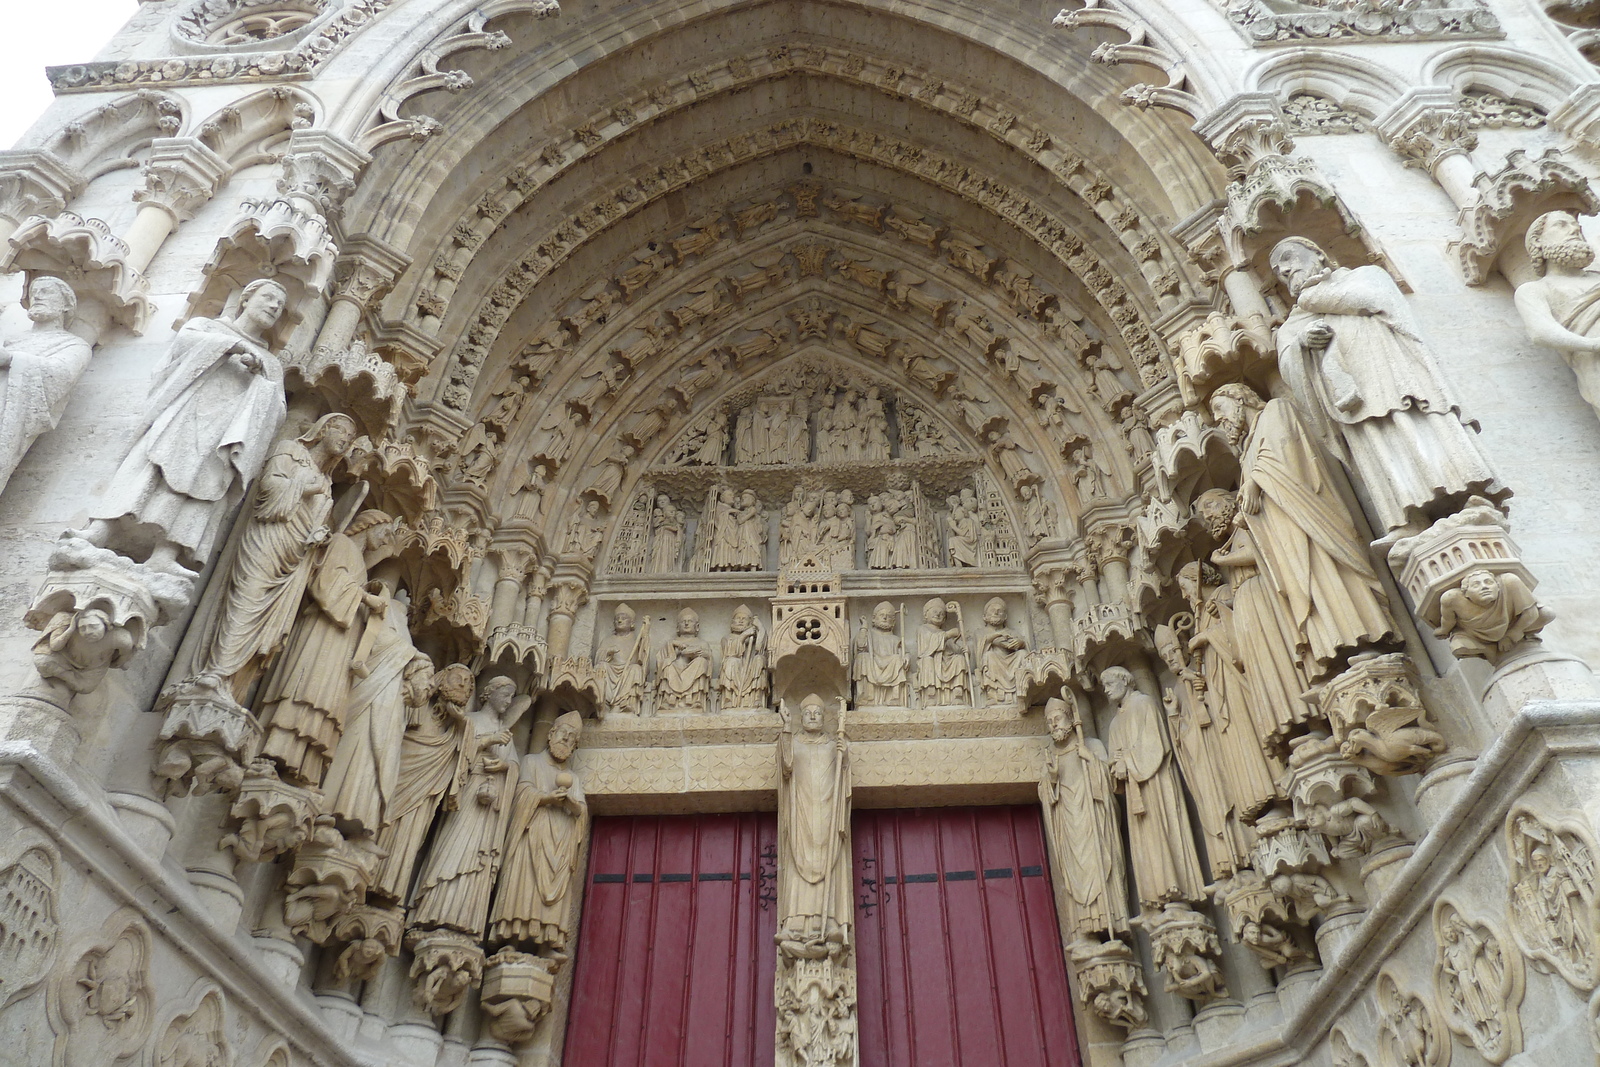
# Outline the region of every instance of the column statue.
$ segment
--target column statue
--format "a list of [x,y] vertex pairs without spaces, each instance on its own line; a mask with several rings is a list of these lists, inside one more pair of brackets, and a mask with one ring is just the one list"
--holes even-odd
[[394,599],[385,611],[369,618],[356,663],[350,668],[356,677],[342,710],[343,730],[322,787],[325,798],[324,810],[335,817],[336,824],[346,837],[373,836],[395,819],[409,713],[425,704],[433,672],[431,661],[415,649],[408,629],[406,604]]
[[1046,705],[1046,721],[1053,744],[1047,755],[1039,789],[1046,820],[1047,837],[1064,895],[1068,924],[1076,936],[1112,935],[1128,930],[1123,850],[1106,747],[1097,739],[1085,737],[1081,717],[1061,698],[1051,698]]
[[1316,680],[1338,667],[1350,652],[1387,642],[1394,630],[1384,593],[1332,474],[1289,400],[1276,399],[1265,404],[1244,385],[1227,384],[1212,395],[1211,410],[1241,456],[1240,495],[1242,523],[1258,551],[1261,565],[1283,601],[1306,677]]
[[678,613],[676,635],[666,642],[661,653],[657,685],[657,711],[703,713],[708,710],[712,666],[710,646],[699,636],[700,624],[698,614],[690,608],[684,608]]
[[897,608],[885,600],[873,609],[870,628],[863,619],[856,638],[852,671],[855,682],[856,706],[861,707],[886,706],[905,706],[907,702],[908,665],[902,638],[896,631]]
[[981,666],[980,685],[990,706],[1006,706],[1018,704],[1023,695],[1019,690],[1018,670],[1027,646],[1026,640],[1008,628],[1009,614],[1005,601],[999,597],[994,597],[985,603],[983,619],[989,630],[982,639],[979,652]]
[[748,607],[742,604],[734,610],[729,633],[721,640],[722,665],[719,683],[721,710],[766,709],[768,696],[767,653],[767,637]]
[[824,732],[825,711],[821,698],[813,694],[802,699],[798,733],[787,703],[779,702],[782,728],[777,745],[779,768],[779,928],[777,939],[783,955],[801,958],[833,957],[849,944],[854,902],[848,843],[851,789],[848,742],[841,726],[844,702],[840,700],[841,723],[832,738]]
[[264,684],[259,702],[264,738],[261,754],[278,763],[281,777],[317,788],[341,734],[353,675],[369,669],[365,655],[357,651],[370,626],[376,635],[392,602],[382,590],[368,585],[368,571],[391,541],[390,517],[381,511],[365,511],[355,517],[345,532],[331,534],[307,583],[308,596],[282,654]]
[[[953,602],[947,604],[939,598],[931,598],[924,605],[922,622],[917,631],[917,671],[916,688],[923,707],[969,705],[971,683],[966,638],[959,614],[959,606]],[[944,625],[948,614],[953,611],[957,614],[957,624],[947,630]]]
[[1334,268],[1320,248],[1302,237],[1281,240],[1271,252],[1270,266],[1296,303],[1277,335],[1280,369],[1295,395],[1341,429],[1355,471],[1370,498],[1382,531],[1423,527],[1458,508],[1472,494],[1500,501],[1510,495],[1489,467],[1434,356],[1421,339],[1418,326],[1396,282],[1382,267]]
[[266,461],[245,526],[227,568],[224,590],[212,627],[197,650],[192,672],[204,687],[216,690],[230,684],[234,701],[242,701],[258,674],[281,646],[292,626],[320,546],[326,544],[331,534],[325,525],[333,503],[330,470],[346,453],[356,437],[356,425],[349,416],[337,413],[322,417],[303,436],[281,443]]
[[1235,821],[1247,824],[1279,795],[1276,783],[1284,770],[1282,763],[1269,756],[1249,705],[1245,674],[1249,668],[1235,623],[1231,591],[1222,584],[1222,574],[1211,564],[1195,560],[1182,567],[1177,577],[1178,587],[1190,605],[1195,621],[1188,649],[1197,656],[1197,666],[1205,685],[1201,696],[1218,743],[1219,766],[1226,768],[1221,780]]
[[65,280],[49,276],[34,277],[27,289],[27,313],[34,326],[29,331],[0,345],[0,371],[5,372],[0,394],[0,491],[4,488],[15,469],[36,438],[57,426],[72,392],[89,363],[93,351],[90,342],[65,328],[77,304],[76,293]]
[[93,544],[126,553],[150,550],[149,564],[158,569],[182,568],[196,572],[204,567],[220,528],[260,469],[286,411],[282,365],[269,348],[264,334],[277,323],[287,303],[287,292],[276,282],[263,279],[244,287],[237,313],[215,319],[202,317],[190,319],[175,336],[164,364],[157,370],[147,402],[149,422],[90,513],[93,521],[83,534]]
[[1590,268],[1595,256],[1574,212],[1554,211],[1540,216],[1528,229],[1525,240],[1530,261],[1540,276],[1516,287],[1515,302],[1531,340],[1558,350],[1576,375],[1581,396],[1600,412],[1600,273]]
[[1099,676],[1107,697],[1118,707],[1107,741],[1113,779],[1126,794],[1129,846],[1138,897],[1144,906],[1158,909],[1167,902],[1204,900],[1207,894],[1193,841],[1177,772],[1159,705],[1154,698],[1135,688],[1131,672],[1121,667],[1110,667]]
[[597,649],[595,663],[602,677],[602,715],[613,713],[642,715],[646,677],[650,658],[648,615],[636,632],[634,611],[625,603],[617,606],[613,614],[613,634],[602,641]]
[[463,756],[477,744],[466,709],[473,692],[473,675],[463,664],[452,664],[427,679],[421,656],[407,671],[406,728],[401,741],[397,787],[385,814],[389,820],[379,833],[377,844],[385,852],[369,892],[398,904],[407,901],[416,862],[434,818],[447,796],[456,796],[466,769]]
[[526,946],[563,960],[571,932],[571,892],[579,854],[587,835],[588,809],[581,783],[568,764],[582,734],[582,719],[577,711],[568,711],[557,718],[548,735],[546,750],[523,756],[510,818],[503,865],[490,918],[490,940]]
[[1286,603],[1261,571],[1261,555],[1238,507],[1236,494],[1215,488],[1199,495],[1193,509],[1221,547],[1211,554],[1211,562],[1223,570],[1233,591],[1234,629],[1247,667],[1245,671],[1246,701],[1262,737],[1280,738],[1306,718],[1309,708],[1300,697],[1309,687],[1296,656],[1297,637],[1285,613]]
[[453,809],[447,811],[424,863],[410,913],[410,926],[421,929],[446,928],[480,938],[483,934],[519,768],[510,745],[512,729],[530,701],[516,694],[514,681],[498,675],[479,686],[479,709],[470,716],[473,728],[472,748],[464,751],[466,767]]
[[1182,775],[1192,797],[1205,844],[1209,867],[1214,879],[1231,875],[1237,867],[1249,865],[1249,851],[1255,840],[1253,831],[1239,821],[1224,788],[1222,768],[1225,758],[1205,700],[1206,681],[1190,662],[1187,638],[1193,632],[1193,618],[1187,611],[1174,616],[1170,623],[1156,625],[1153,636],[1157,652],[1178,681],[1177,687],[1163,691],[1169,733]]

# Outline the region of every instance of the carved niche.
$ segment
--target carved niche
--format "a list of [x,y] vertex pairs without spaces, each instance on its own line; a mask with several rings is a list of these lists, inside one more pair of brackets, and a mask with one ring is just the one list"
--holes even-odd
[[1518,1010],[1524,994],[1524,973],[1521,955],[1493,921],[1466,915],[1456,900],[1440,899],[1433,909],[1433,927],[1437,952],[1434,970],[1435,989],[1446,1026],[1476,1047],[1491,1064],[1501,1064],[1522,1048],[1522,1029]]

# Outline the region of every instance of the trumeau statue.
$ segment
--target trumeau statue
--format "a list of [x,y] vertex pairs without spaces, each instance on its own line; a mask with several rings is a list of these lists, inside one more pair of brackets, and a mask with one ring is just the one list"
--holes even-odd
[[1046,704],[1046,721],[1053,744],[1047,755],[1039,792],[1045,813],[1048,841],[1065,892],[1058,896],[1067,903],[1067,923],[1076,936],[1113,935],[1127,930],[1127,893],[1124,876],[1124,859],[1108,758],[1104,745],[1097,739],[1085,737],[1080,715],[1070,711],[1067,700],[1052,697]]
[[984,605],[983,620],[989,628],[978,649],[981,667],[980,684],[986,699],[991,706],[1008,706],[1020,703],[1018,669],[1027,646],[1026,640],[1008,628],[1009,614],[1005,601],[999,597],[993,597]]
[[281,776],[298,783],[317,787],[342,732],[353,679],[369,671],[368,657],[375,649],[367,631],[381,632],[391,603],[380,587],[372,588],[367,579],[376,554],[384,550],[392,529],[388,514],[368,510],[355,517],[345,532],[331,534],[306,585],[308,596],[283,651],[262,689],[259,717],[265,731],[262,754],[279,764]]
[[784,955],[806,958],[832,956],[849,944],[854,907],[849,840],[851,786],[849,747],[841,723],[832,738],[824,730],[825,709],[820,696],[809,695],[802,699],[798,732],[787,704],[779,703],[783,726],[778,740],[779,784],[779,947]]
[[1544,213],[1529,228],[1525,237],[1528,256],[1540,277],[1517,286],[1514,300],[1531,339],[1557,349],[1576,374],[1581,395],[1593,407],[1600,411],[1600,272],[1589,269],[1595,252],[1583,233],[1576,214],[1564,211]]
[[583,731],[580,714],[570,710],[558,717],[550,729],[546,750],[523,756],[508,828],[503,866],[490,919],[490,940],[527,946],[563,959],[571,932],[571,893],[578,857],[587,833],[588,809],[581,783],[568,764]]
[[698,614],[692,608],[682,608],[677,616],[677,633],[664,644],[659,661],[657,687],[657,711],[703,713],[708,710],[712,667],[710,646],[700,637],[700,622]]
[[84,536],[94,544],[128,554],[150,549],[150,564],[158,569],[202,569],[226,517],[260,470],[286,412],[281,364],[268,348],[264,334],[278,322],[288,301],[285,289],[273,280],[259,280],[244,288],[237,313],[231,317],[190,319],[174,338],[165,364],[156,372],[147,404],[150,421],[91,512],[93,520]]
[[447,812],[425,860],[410,913],[410,925],[419,928],[444,928],[482,937],[518,774],[518,766],[510,745],[511,731],[530,701],[516,694],[514,681],[499,675],[482,684],[479,691],[480,708],[472,713],[473,735],[471,750],[464,749],[466,767],[453,809]]
[[28,314],[33,329],[0,344],[0,369],[4,374],[0,405],[0,491],[8,482],[13,472],[36,438],[57,426],[73,390],[91,360],[91,343],[66,328],[67,320],[78,304],[75,292],[65,280],[48,276],[36,277],[28,286]]
[[768,696],[767,638],[749,607],[741,603],[734,611],[729,632],[721,641],[721,672],[718,684],[721,710],[766,709]]
[[1338,666],[1346,653],[1384,642],[1393,630],[1385,595],[1330,471],[1289,400],[1276,399],[1264,404],[1247,387],[1230,383],[1212,395],[1211,410],[1241,455],[1240,496],[1241,523],[1255,545],[1261,566],[1286,605],[1286,614],[1306,675],[1314,681]]
[[1280,240],[1270,256],[1272,268],[1297,303],[1277,335],[1280,369],[1295,395],[1341,429],[1355,471],[1368,493],[1383,532],[1409,527],[1420,529],[1476,493],[1499,501],[1509,495],[1485,461],[1437,362],[1420,337],[1418,327],[1394,279],[1382,267],[1332,268],[1324,252],[1303,237]]
[[1204,900],[1207,896],[1189,825],[1178,774],[1174,763],[1160,707],[1154,698],[1136,688],[1131,673],[1120,666],[1104,670],[1099,678],[1107,697],[1118,707],[1106,740],[1113,778],[1127,797],[1128,843],[1139,901],[1146,906],[1156,908],[1167,902]]
[[377,839],[385,853],[373,882],[371,894],[400,904],[406,900],[420,850],[445,796],[455,794],[465,768],[462,756],[476,745],[474,732],[466,710],[473,693],[473,675],[464,665],[454,663],[430,678],[424,675],[419,662],[406,671],[406,727],[401,742],[396,790],[386,812],[387,822]]
[[615,713],[637,715],[642,714],[646,679],[650,656],[649,633],[649,617],[635,630],[636,613],[626,604],[619,604],[613,612],[613,634],[600,641],[594,661],[602,680],[602,715]]
[[373,637],[358,652],[360,659],[350,667],[356,677],[343,708],[343,732],[322,785],[325,811],[332,814],[345,837],[374,836],[399,814],[398,796],[406,734],[411,710],[424,707],[433,673],[431,660],[416,650],[406,625],[406,605],[395,599],[382,614],[375,614],[367,623]]
[[214,625],[199,647],[191,673],[214,690],[230,684],[234,700],[241,700],[270,656],[278,650],[292,627],[315,562],[317,546],[326,544],[330,536],[326,524],[332,505],[332,484],[328,472],[346,453],[356,437],[356,425],[350,417],[336,412],[319,419],[303,436],[280,444],[266,462],[247,520],[226,573],[226,582]]
[[[959,614],[959,606],[953,602],[947,604],[939,598],[931,598],[924,604],[921,623],[917,632],[916,688],[921,706],[970,706],[970,667],[967,655],[967,641]],[[957,614],[957,623],[951,628],[945,628],[946,617],[952,613]]]
[[890,706],[903,706],[907,704],[908,664],[902,639],[896,629],[897,608],[886,600],[876,605],[872,613],[870,627],[864,619],[856,637],[853,664],[857,707]]

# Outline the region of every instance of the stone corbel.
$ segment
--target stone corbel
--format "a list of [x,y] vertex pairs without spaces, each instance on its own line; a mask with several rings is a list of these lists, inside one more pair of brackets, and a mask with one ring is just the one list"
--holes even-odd
[[436,1016],[450,1013],[462,1004],[468,992],[482,980],[486,960],[483,948],[470,935],[447,929],[421,931],[408,930],[405,942],[414,955],[410,976],[416,983],[412,994],[418,1007]]
[[114,321],[136,334],[142,333],[151,311],[146,278],[132,265],[129,245],[111,232],[107,223],[63,210],[52,217],[34,216],[25,219],[10,237],[9,247],[0,259],[0,274],[21,270],[31,276],[48,275],[59,277],[71,284],[81,303],[72,326],[94,344],[105,326]]
[[87,177],[66,165],[55,153],[43,148],[0,150],[0,240],[4,240],[25,219],[34,215],[49,217],[57,214],[88,185]]
[[150,158],[143,166],[144,184],[132,197],[141,206],[127,234],[128,258],[131,269],[142,273],[170,235],[180,224],[189,220],[215,193],[233,169],[224,159],[197,138],[157,138],[152,144]]
[[281,781],[271,760],[259,758],[252,761],[239,787],[238,793],[230,809],[230,818],[238,821],[240,827],[222,838],[221,847],[230,848],[241,861],[262,862],[297,849],[310,838],[315,821],[320,812],[321,794],[315,789]]
[[488,1019],[487,1026],[496,1039],[513,1046],[525,1044],[534,1037],[539,1019],[549,1010],[553,998],[555,975],[561,961],[518,952],[507,946],[488,959],[482,978],[481,1006]]
[[1534,219],[1548,211],[1567,210],[1579,214],[1600,214],[1600,200],[1587,179],[1564,159],[1560,151],[1552,148],[1531,159],[1522,148],[1509,152],[1503,166],[1493,173],[1480,172],[1474,177],[1475,201],[1461,209],[1458,220],[1463,235],[1450,243],[1450,251],[1456,256],[1468,284],[1483,284],[1497,263],[1514,286],[1536,277],[1520,239]]
[[362,902],[383,854],[370,838],[347,839],[334,827],[332,816],[318,816],[310,837],[296,849],[294,862],[286,883],[289,891],[284,903],[285,920],[291,930],[323,945],[334,940],[338,920]]
[[1068,945],[1068,954],[1077,978],[1082,1002],[1097,1017],[1106,1022],[1130,1031],[1144,1028],[1150,1022],[1143,1000],[1148,994],[1142,968],[1129,945],[1116,939],[1103,942],[1079,940]]
[[1273,882],[1251,868],[1243,868],[1213,886],[1216,902],[1225,909],[1238,941],[1251,951],[1265,970],[1286,966],[1291,973],[1317,966],[1316,956],[1309,946],[1310,937],[1292,902],[1274,891]]
[[1435,86],[1412,88],[1374,121],[1374,127],[1380,138],[1402,157],[1406,165],[1418,167],[1431,173],[1457,206],[1466,209],[1478,195],[1472,181],[1478,169],[1470,154],[1477,146],[1477,137],[1471,128],[1469,115],[1461,108],[1456,90]]
[[1347,669],[1309,693],[1332,728],[1332,739],[1345,759],[1382,775],[1397,776],[1419,772],[1448,748],[1446,740],[1431,726],[1419,692],[1415,667],[1404,653],[1363,653],[1353,656]]
[[1434,627],[1435,636],[1447,640],[1458,658],[1482,658],[1495,665],[1539,646],[1539,632],[1555,617],[1531,595],[1538,581],[1520,559],[1520,551],[1510,537],[1507,517],[1487,499],[1474,496],[1463,510],[1435,522],[1426,532],[1395,542],[1389,553],[1390,565],[1416,606],[1419,616]]
[[402,942],[404,914],[397,908],[362,903],[353,905],[332,921],[332,938],[348,943],[335,963],[335,979],[341,981],[369,981],[376,980],[383,958],[398,956]]
[[1166,974],[1165,991],[1202,1004],[1228,995],[1220,964],[1221,947],[1215,927],[1210,919],[1180,902],[1167,903],[1160,912],[1148,911],[1131,922],[1142,927],[1150,938],[1153,963]]

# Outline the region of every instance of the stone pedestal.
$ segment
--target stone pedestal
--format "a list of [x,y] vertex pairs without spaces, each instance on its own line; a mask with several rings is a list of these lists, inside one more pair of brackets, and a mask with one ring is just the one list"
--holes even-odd
[[142,852],[157,860],[164,855],[176,832],[176,821],[166,806],[154,798],[135,793],[114,791],[107,794],[107,800],[118,816],[123,829],[134,841]]
[[1579,660],[1534,646],[1530,651],[1502,662],[1484,685],[1481,695],[1484,711],[1497,730],[1503,730],[1526,703],[1533,700],[1579,701],[1600,699],[1600,682],[1588,665]]
[[1433,761],[1417,784],[1413,798],[1422,828],[1428,833],[1440,826],[1444,816],[1464,787],[1476,764],[1472,757],[1447,753]]
[[1158,1032],[1153,1030],[1141,1030],[1132,1034],[1122,1045],[1122,1056],[1125,1067],[1150,1067],[1163,1058],[1167,1049],[1166,1039]]
[[52,761],[65,767],[71,763],[81,741],[81,732],[69,714],[54,704],[38,697],[23,695],[0,696],[0,744],[22,744],[33,748]]
[[1221,1000],[1210,1003],[1196,1013],[1193,1022],[1194,1031],[1202,1050],[1209,1052],[1226,1046],[1243,1021],[1245,1013],[1245,1005],[1233,1000]]

